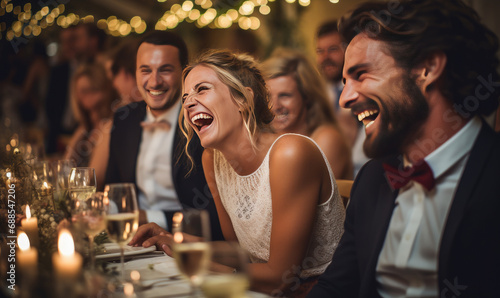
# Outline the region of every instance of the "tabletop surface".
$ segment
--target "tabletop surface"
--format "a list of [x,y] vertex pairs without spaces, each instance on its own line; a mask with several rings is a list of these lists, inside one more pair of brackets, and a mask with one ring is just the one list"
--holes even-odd
[[[178,271],[174,258],[160,252],[156,251],[138,255],[131,256],[124,266],[125,270],[125,276],[131,276],[131,271],[137,271],[141,277],[137,281],[131,282],[134,286],[134,290],[137,296],[146,298],[161,297],[191,297],[191,292],[190,287],[188,282]],[[260,293],[247,291],[247,297],[252,298],[264,298],[270,296]],[[121,271],[120,262],[108,264],[107,269]],[[128,297],[119,293],[114,293],[113,297]]]

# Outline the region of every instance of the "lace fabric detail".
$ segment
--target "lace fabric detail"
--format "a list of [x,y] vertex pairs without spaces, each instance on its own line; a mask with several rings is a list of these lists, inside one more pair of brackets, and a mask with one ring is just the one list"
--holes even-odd
[[[262,163],[256,171],[246,176],[238,175],[231,165],[231,161],[227,161],[220,151],[214,150],[214,167],[217,186],[222,203],[230,218],[240,245],[249,253],[251,261],[255,263],[263,263],[269,260],[272,219],[272,205],[269,169],[269,155],[275,143],[283,135],[277,138],[267,153]],[[302,263],[300,277],[304,278],[322,274],[329,264],[342,235],[345,212],[343,204],[339,195],[332,171],[326,157],[318,147],[322,154],[329,171],[332,188],[332,193],[327,201],[317,206],[312,235],[305,258]],[[313,142],[310,138],[304,137]]]

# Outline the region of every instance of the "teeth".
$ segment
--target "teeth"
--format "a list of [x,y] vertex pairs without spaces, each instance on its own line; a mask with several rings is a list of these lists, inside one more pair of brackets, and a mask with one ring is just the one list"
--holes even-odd
[[375,121],[370,121],[369,123],[365,125],[365,128],[367,128],[373,124],[374,122]]
[[150,91],[152,90],[148,91],[153,95],[155,96],[160,95],[166,92],[164,91]]
[[377,111],[375,110],[368,110],[370,111],[366,111],[362,112],[356,116],[358,116],[358,121],[361,121],[367,117],[373,115],[377,113]]
[[198,114],[191,118],[192,123],[195,123],[196,120],[201,119],[213,119],[213,117],[207,114],[200,113],[202,114]]

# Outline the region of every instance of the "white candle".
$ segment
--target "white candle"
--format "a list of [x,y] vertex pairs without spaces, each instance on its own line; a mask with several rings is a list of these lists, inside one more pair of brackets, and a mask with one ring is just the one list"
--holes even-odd
[[26,208],[25,215],[26,213],[26,218],[21,220],[21,225],[23,230],[27,235],[33,247],[38,248],[39,246],[38,226],[38,222],[36,217],[32,217],[29,205],[27,205]]
[[18,254],[16,262],[20,272],[21,272],[23,279],[30,282],[36,278],[38,265],[38,253],[36,249],[30,247],[30,242],[28,237],[26,233],[20,232],[18,236],[18,246],[20,250]]
[[52,258],[54,270],[57,278],[56,280],[61,280],[66,283],[74,282],[79,276],[82,265],[82,256],[75,252],[73,239],[70,232],[66,229],[62,229],[59,234],[58,245],[58,252],[54,253]]

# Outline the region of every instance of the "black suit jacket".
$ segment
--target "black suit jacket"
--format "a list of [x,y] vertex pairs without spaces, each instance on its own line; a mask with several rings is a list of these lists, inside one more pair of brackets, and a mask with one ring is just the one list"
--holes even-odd
[[[212,238],[219,241],[223,238],[215,205],[203,172],[201,160],[203,149],[196,135],[190,143],[189,151],[194,160],[195,168],[186,178],[190,168],[190,164],[184,150],[186,140],[176,122],[172,156],[172,175],[175,189],[179,200],[184,208],[207,209],[210,215]],[[142,135],[142,128],[140,124],[146,118],[146,102],[132,103],[117,110],[114,116],[113,128],[111,133],[109,158],[107,167],[105,183],[123,183],[128,182],[136,184],[136,167]],[[165,211],[169,230],[172,225],[172,216],[175,211]]]
[[[443,232],[439,250],[438,273],[439,293],[440,297],[500,297],[500,138],[485,122],[472,149],[456,191]],[[396,162],[397,158],[393,157],[386,160],[372,160],[361,169],[356,178],[351,194],[351,201],[347,211],[344,234],[329,266],[307,297],[378,297],[375,270],[392,214],[398,192],[391,189],[385,177],[382,162]]]

